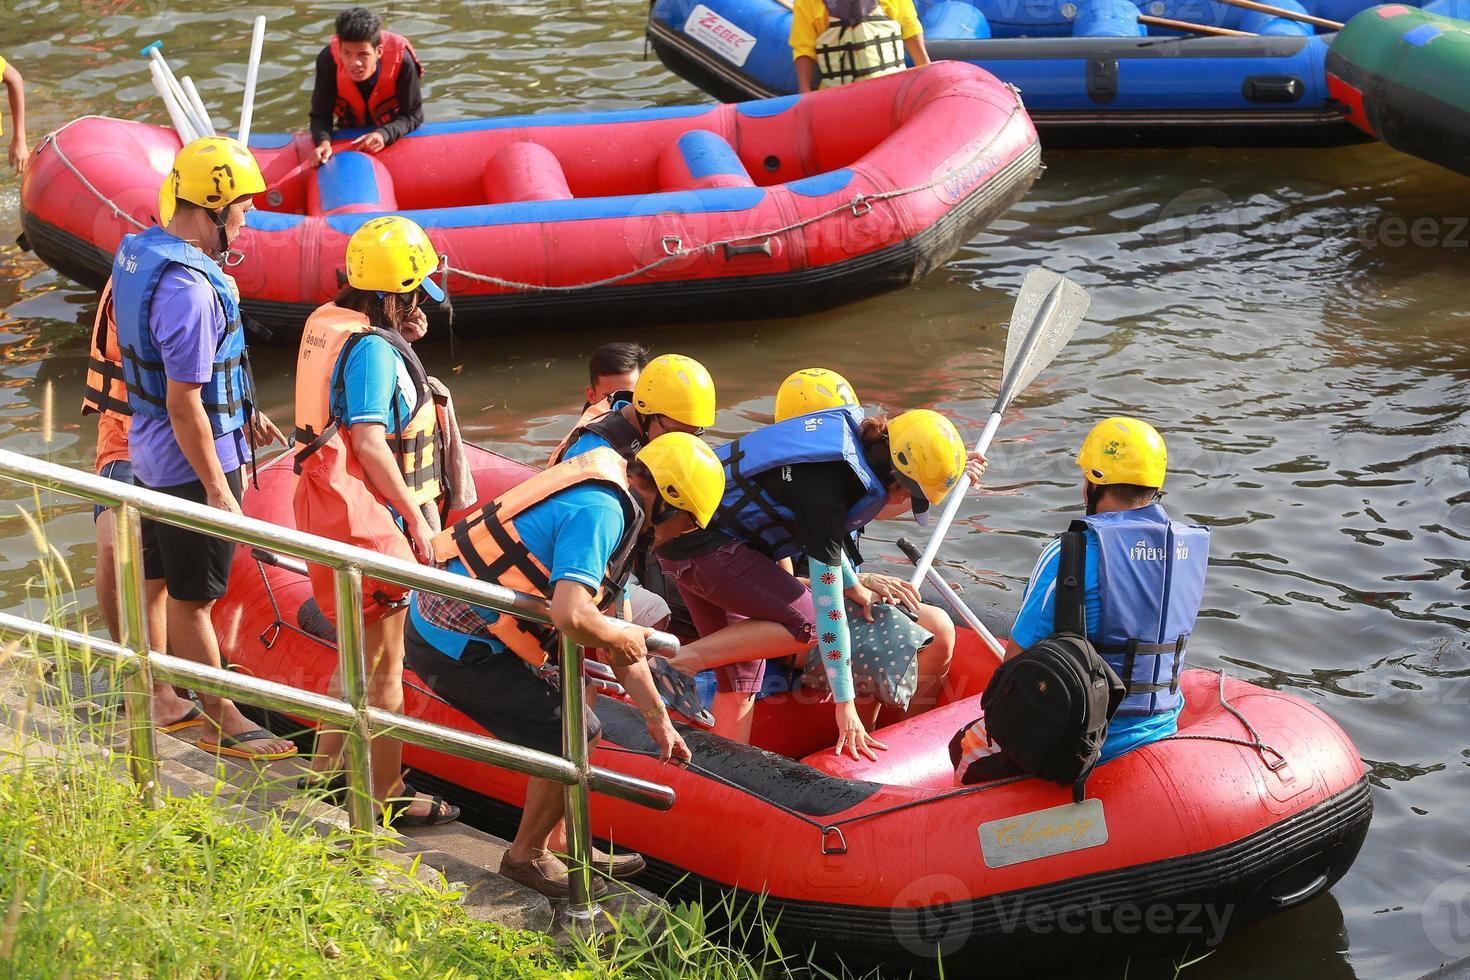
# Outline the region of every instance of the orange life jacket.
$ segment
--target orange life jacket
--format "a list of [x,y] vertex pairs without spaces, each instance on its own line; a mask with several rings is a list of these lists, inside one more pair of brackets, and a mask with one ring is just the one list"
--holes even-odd
[[348,76],[338,37],[334,35],[330,43],[330,50],[337,69],[334,114],[340,129],[382,125],[391,121],[399,112],[396,84],[405,53],[412,58],[421,76],[424,70],[411,43],[403,36],[387,31],[381,31],[381,52],[376,82],[366,102],[357,83]]
[[591,431],[605,438],[626,462],[633,459],[644,443],[644,436],[618,411],[613,411],[612,406],[617,401],[632,402],[631,391],[622,390],[613,393],[585,408],[574,427],[559,444],[548,459],[547,467],[562,462],[568,449],[584,433]]
[[109,277],[101,295],[92,333],[86,378],[86,387],[80,414],[107,413],[128,418],[133,414],[122,373],[121,358],[113,310],[112,281]]
[[[547,567],[529,551],[516,528],[515,519],[528,509],[569,488],[588,483],[598,483],[615,488],[624,509],[624,529],[594,600],[604,609],[619,597],[627,580],[643,517],[641,508],[628,489],[626,462],[613,450],[601,447],[535,474],[440,533],[434,540],[435,560],[441,563],[458,557],[472,577],[550,600],[552,591]],[[527,662],[538,667],[546,663],[556,641],[553,629],[502,614],[488,628],[489,633]]]
[[354,344],[373,334],[386,340],[402,356],[416,387],[416,401],[406,421],[399,419],[384,433],[415,504],[437,501],[442,487],[436,404],[423,367],[409,345],[394,332],[374,329],[363,314],[328,304],[313,312],[304,329],[297,362],[296,385],[295,471],[299,474],[305,461],[338,433],[342,420],[332,413],[332,404],[343,387],[346,356]]

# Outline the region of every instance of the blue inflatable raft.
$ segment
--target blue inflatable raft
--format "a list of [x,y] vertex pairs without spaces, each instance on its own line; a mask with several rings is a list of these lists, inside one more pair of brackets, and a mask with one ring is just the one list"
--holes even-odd
[[[1205,0],[915,0],[931,58],[973,62],[1018,88],[1046,146],[1325,145],[1362,140],[1328,91],[1324,62],[1333,35],[1300,22]],[[792,16],[790,0],[653,0],[646,33],[661,60],[672,70],[724,102],[795,92],[796,82],[788,40]],[[1343,21],[1372,4],[1367,0],[1269,0],[1276,6],[1334,21]],[[1139,14],[1246,32],[1253,36],[1198,36],[1141,24]]]

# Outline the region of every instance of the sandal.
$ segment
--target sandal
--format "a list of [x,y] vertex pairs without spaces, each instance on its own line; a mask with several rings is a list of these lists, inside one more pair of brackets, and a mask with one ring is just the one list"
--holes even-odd
[[408,783],[404,782],[401,796],[396,796],[389,799],[385,808],[387,815],[387,822],[390,826],[405,827],[430,826],[452,822],[458,819],[461,812],[460,808],[435,795],[430,797],[430,809],[428,813],[420,815],[409,813],[407,808],[421,798],[421,794]]
[[297,780],[296,787],[298,791],[321,794],[323,801],[339,806],[345,801],[348,788],[347,776],[345,772],[339,772],[329,777],[317,772],[310,772]]
[[251,742],[277,738],[272,732],[260,728],[232,735],[219,731],[217,742],[210,742],[201,737],[195,743],[196,747],[220,756],[227,756],[252,761],[275,761],[292,757],[297,754],[297,749],[293,744],[289,750],[280,752],[251,752],[240,747]]
[[676,713],[703,728],[712,729],[715,723],[714,716],[702,706],[694,679],[676,671],[665,657],[650,655],[646,660],[656,689],[669,711]]
[[205,717],[201,707],[193,703],[186,713],[174,722],[163,725],[155,726],[155,731],[160,734],[170,734],[202,723]]

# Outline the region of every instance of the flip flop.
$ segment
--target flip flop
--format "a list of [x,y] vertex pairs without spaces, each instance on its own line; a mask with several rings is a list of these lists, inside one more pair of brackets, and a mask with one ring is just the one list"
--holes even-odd
[[680,715],[702,728],[713,729],[715,722],[713,715],[703,708],[694,679],[674,670],[666,658],[650,655],[646,659],[657,691],[669,710]]
[[202,723],[204,719],[204,713],[199,705],[195,704],[180,718],[169,724],[155,727],[155,731],[161,734],[170,734]]
[[294,744],[288,751],[267,753],[246,751],[239,747],[254,741],[277,738],[272,733],[264,729],[254,729],[233,736],[220,731],[218,742],[208,742],[201,738],[195,741],[196,747],[217,755],[229,756],[250,761],[275,761],[295,756],[298,752]]
[[428,813],[421,815],[410,814],[406,808],[413,804],[421,794],[405,781],[403,785],[402,796],[390,798],[387,809],[388,813],[387,821],[390,826],[399,827],[430,826],[456,821],[461,813],[460,808],[435,795],[430,797],[431,806]]

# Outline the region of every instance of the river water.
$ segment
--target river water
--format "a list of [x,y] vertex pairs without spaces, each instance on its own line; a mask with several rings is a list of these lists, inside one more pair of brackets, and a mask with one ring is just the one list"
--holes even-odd
[[[867,405],[939,407],[975,433],[995,393],[1011,300],[1027,269],[1042,263],[1088,288],[1092,311],[1070,346],[1023,396],[995,446],[986,488],[967,503],[944,554],[970,594],[1015,602],[1041,545],[1076,513],[1080,496],[1072,455],[1091,421],[1113,413],[1139,414],[1156,422],[1171,448],[1167,508],[1216,527],[1204,615],[1190,648],[1193,662],[1298,694],[1329,712],[1355,740],[1374,777],[1377,813],[1359,862],[1331,894],[1244,932],[1185,973],[1191,977],[1407,977],[1470,953],[1470,842],[1464,812],[1470,781],[1470,411],[1470,181],[1374,146],[1320,151],[1054,152],[1030,197],[913,289],[816,317],[611,333],[588,323],[529,337],[459,338],[425,351],[430,370],[451,379],[468,438],[529,460],[541,460],[580,404],[585,356],[602,341],[629,338],[699,357],[717,378],[721,410],[714,437],[733,437],[769,417],[773,388],[789,370],[818,363],[842,370]],[[271,17],[255,123],[259,131],[304,127],[312,57],[330,33],[331,8],[291,1],[221,12],[214,3],[106,0],[62,4],[20,1],[0,6],[4,52],[26,76],[32,139],[78,115],[96,113],[164,121],[137,49],[162,36],[177,70],[191,72],[216,116],[237,119],[251,16]],[[643,54],[641,3],[606,0],[427,2],[390,8],[390,26],[412,37],[428,67],[428,118],[677,104],[704,98]],[[95,297],[16,249],[18,182],[7,172],[0,180],[0,445],[85,468],[92,463],[93,425],[75,417]],[[29,495],[6,488],[0,520],[0,607],[24,604],[35,550],[14,508]],[[89,508],[60,506],[47,529],[78,579],[85,608],[94,550]],[[291,416],[290,352],[265,350],[254,359],[266,411],[284,424]],[[869,550],[894,559],[893,539],[915,528],[884,527]],[[58,411],[47,443],[41,418],[49,387]],[[1133,963],[1133,977],[1171,967]],[[1123,976],[1121,964],[1094,975]]]

